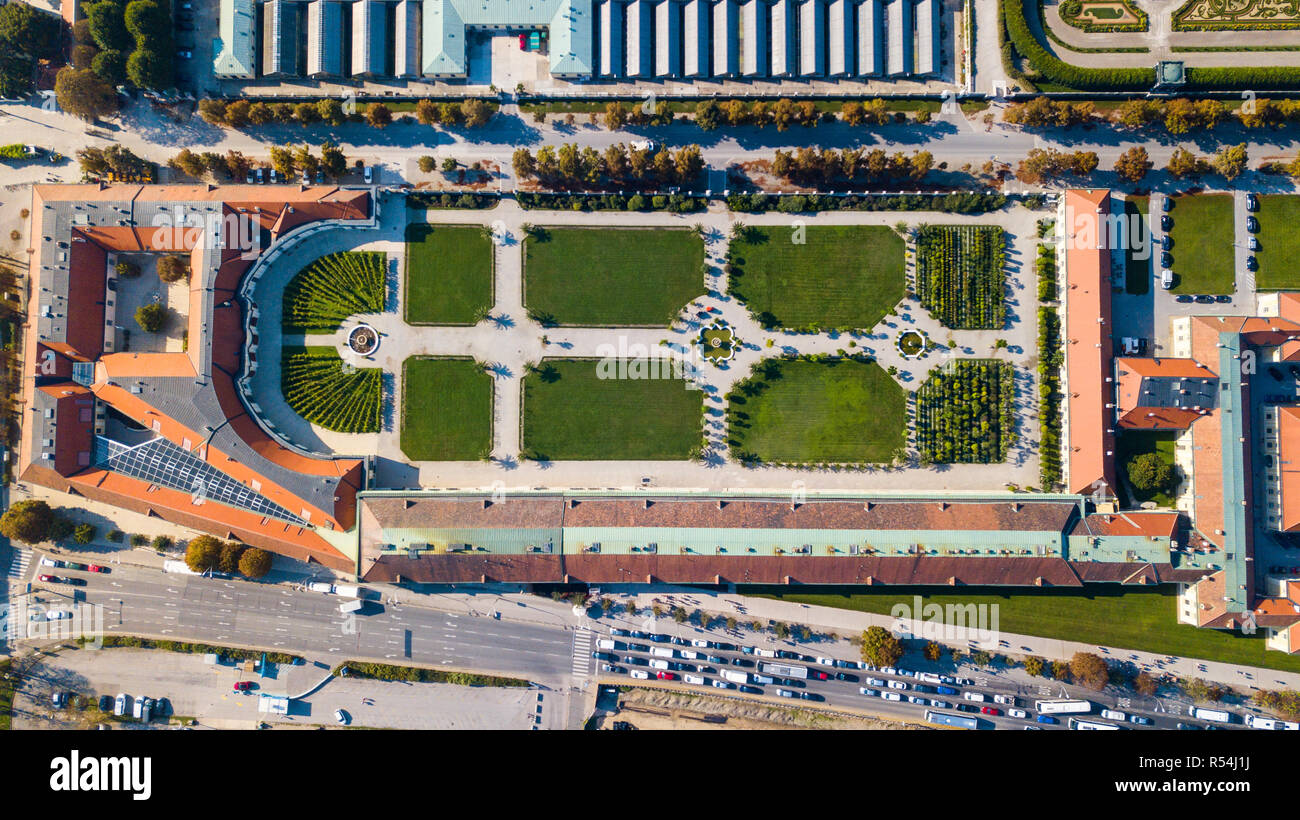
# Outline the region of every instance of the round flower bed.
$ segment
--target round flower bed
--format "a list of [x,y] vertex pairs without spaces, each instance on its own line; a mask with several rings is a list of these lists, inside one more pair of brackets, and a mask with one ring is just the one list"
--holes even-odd
[[348,334],[347,343],[350,350],[359,355],[371,355],[379,345],[379,335],[372,327],[363,324],[353,328]]
[[918,358],[924,354],[928,344],[928,338],[924,332],[916,330],[909,330],[900,334],[896,340],[896,346],[899,352],[904,358],[911,359]]

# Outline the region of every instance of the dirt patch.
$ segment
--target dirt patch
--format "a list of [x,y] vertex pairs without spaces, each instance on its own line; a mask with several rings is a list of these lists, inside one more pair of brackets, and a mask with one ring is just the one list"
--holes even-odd
[[832,729],[871,730],[926,729],[919,725],[866,717],[856,718],[804,708],[794,708],[741,699],[732,699],[636,687],[619,694],[620,709],[617,714],[604,716],[597,721],[597,729],[611,729],[614,722],[626,722],[639,729],[656,730],[729,729],[734,730],[757,729]]

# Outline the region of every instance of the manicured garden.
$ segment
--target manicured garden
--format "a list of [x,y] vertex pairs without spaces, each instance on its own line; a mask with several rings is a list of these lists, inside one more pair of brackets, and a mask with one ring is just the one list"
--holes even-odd
[[1260,250],[1256,254],[1259,268],[1256,274],[1256,285],[1259,290],[1291,290],[1300,289],[1300,233],[1300,196],[1290,195],[1266,195],[1258,197],[1259,209],[1255,215],[1260,227],[1258,234]]
[[701,237],[686,229],[534,228],[526,239],[524,249],[524,304],[530,316],[544,324],[583,326],[667,326],[689,302],[704,294],[704,244]]
[[493,388],[492,377],[476,362],[468,358],[410,357],[403,364],[400,448],[411,461],[467,461],[487,458],[492,446]]
[[597,359],[545,359],[525,375],[523,389],[522,450],[525,458],[542,461],[565,460],[686,460],[698,452],[703,444],[703,392],[676,378],[601,378]]
[[1001,329],[1005,323],[1005,240],[1003,230],[995,226],[923,226],[916,229],[916,291],[922,305],[944,325],[956,329]]
[[1125,431],[1119,437],[1117,444],[1116,466],[1130,479],[1122,488],[1126,493],[1131,490],[1136,497],[1132,501],[1139,504],[1150,500],[1162,507],[1171,508],[1175,507],[1175,499],[1169,490],[1176,489],[1176,479],[1168,486],[1150,489],[1145,489],[1134,485],[1129,466],[1134,459],[1144,454],[1155,453],[1160,461],[1176,474],[1174,456],[1177,434],[1173,432],[1155,431]]
[[1008,450],[1014,439],[1014,367],[1009,363],[993,360],[975,360],[961,359],[933,373],[917,392],[916,440],[922,463],[998,463],[1006,460]]
[[833,464],[877,464],[893,461],[905,447],[905,392],[877,363],[861,359],[805,359],[793,360],[765,359],[750,377],[737,384],[728,398],[729,443],[734,457],[746,463]]
[[905,295],[904,242],[894,230],[881,226],[818,226],[799,229],[798,235],[792,228],[748,227],[740,229],[730,243],[728,254],[729,292],[748,307],[762,325],[769,328],[854,330],[873,328]]
[[493,249],[491,240],[480,227],[440,225],[412,222],[406,227],[406,261],[404,303],[404,319],[411,325],[470,325],[481,320],[493,304]]
[[1202,629],[1177,623],[1177,589],[1171,585],[1152,590],[1134,591],[1107,585],[1093,585],[1080,589],[1008,591],[972,588],[953,594],[936,593],[929,588],[905,588],[879,593],[787,593],[775,590],[767,596],[790,602],[825,606],[888,615],[895,604],[912,604],[914,595],[920,595],[926,604],[997,606],[1000,632],[1098,644],[1113,649],[1127,649],[1289,671],[1300,671],[1300,658],[1265,649],[1264,629],[1249,637],[1236,631]]
[[307,421],[333,431],[349,433],[376,433],[381,430],[383,401],[382,394],[382,370],[375,368],[344,368],[344,363],[335,350],[329,347],[285,347],[282,352],[281,367],[282,394],[291,408]]
[[1199,294],[1231,294],[1235,291],[1233,201],[1229,194],[1197,194],[1174,197],[1170,215],[1174,224],[1169,234],[1173,241],[1172,253],[1175,282],[1172,290],[1178,293]]
[[330,332],[340,327],[345,319],[352,315],[382,312],[385,303],[387,268],[387,254],[380,252],[340,252],[319,258],[295,275],[283,292],[283,326],[286,333]]
[[1064,360],[1059,312],[1053,307],[1040,307],[1038,311],[1038,364],[1040,447],[1040,479],[1043,489],[1049,491],[1062,482],[1061,437],[1062,433],[1061,388],[1061,368]]

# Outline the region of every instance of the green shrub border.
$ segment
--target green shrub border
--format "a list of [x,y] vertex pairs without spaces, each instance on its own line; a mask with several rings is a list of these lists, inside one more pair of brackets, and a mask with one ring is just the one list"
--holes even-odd
[[346,677],[393,681],[432,683],[445,683],[468,686],[487,687],[525,688],[531,685],[529,681],[523,679],[414,667],[355,661],[348,660],[331,670],[334,676],[341,677],[343,668],[347,669]]
[[1187,13],[1199,0],[1188,0],[1184,4],[1174,11],[1172,15],[1172,31],[1191,31],[1288,30],[1300,28],[1300,19],[1288,22],[1265,22],[1219,21],[1189,22],[1182,20],[1183,15]]
[[[227,647],[167,640],[158,640],[126,635],[102,636],[102,647],[137,648],[195,654],[204,654],[215,653],[224,657],[239,660],[260,660],[264,655],[268,662],[280,664],[291,664],[304,661],[301,657],[287,653]],[[83,637],[77,639],[78,644],[84,645],[93,641]]]
[[1031,67],[1053,83],[1080,90],[1149,90],[1155,83],[1155,68],[1138,68],[1102,69],[1081,67],[1070,65],[1049,52],[1030,30],[1027,19],[1024,0],[1000,0],[1007,32],[1015,48]]
[[[1081,17],[1067,17],[1064,13],[1060,14],[1062,20],[1069,25],[1089,33],[1107,33],[1146,32],[1149,28],[1149,20],[1148,15],[1129,0],[1118,0],[1128,11],[1138,18],[1138,23],[1130,23],[1110,25],[1101,24]],[[1100,51],[1109,51],[1117,49],[1096,49]],[[1141,48],[1140,51],[1147,52],[1148,48]],[[1043,0],[1038,0],[1041,9]],[[1045,26],[1045,31],[1051,31]]]

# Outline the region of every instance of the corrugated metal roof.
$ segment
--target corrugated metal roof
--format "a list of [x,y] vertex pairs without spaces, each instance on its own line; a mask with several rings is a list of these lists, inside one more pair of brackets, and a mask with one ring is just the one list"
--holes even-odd
[[712,75],[719,77],[735,76],[740,71],[739,50],[739,11],[735,0],[719,0],[713,7],[712,13],[713,21],[713,32]]
[[213,64],[214,74],[219,77],[252,78],[256,75],[256,44],[254,33],[256,25],[254,0],[221,0],[219,8],[219,44]]
[[655,9],[655,39],[656,43],[655,72],[656,77],[676,77],[681,75],[682,57],[682,6],[673,0],[663,0]]
[[799,6],[800,47],[799,56],[799,72],[803,77],[822,76],[826,73],[826,8],[822,0],[802,0]]
[[682,49],[683,63],[683,75],[689,77],[703,77],[709,75],[711,42],[710,33],[710,6],[708,0],[688,0],[683,13],[683,29],[684,33]]
[[915,72],[920,75],[937,75],[941,69],[940,10],[939,0],[916,0],[915,17],[917,48]]
[[600,75],[608,77],[621,76],[625,66],[625,48],[624,5],[622,0],[603,0],[599,5],[599,17],[601,49],[600,54]]
[[855,33],[853,24],[854,6],[847,0],[830,0],[827,11],[827,24],[828,58],[827,73],[831,76],[842,76],[850,72],[849,61],[853,53]]
[[882,0],[865,0],[857,7],[857,74],[861,76],[882,76],[885,70],[885,55]]
[[626,53],[625,77],[649,77],[653,72],[653,53],[651,49],[653,34],[653,4],[648,0],[631,0],[626,7],[625,33]]
[[913,24],[914,18],[912,0],[893,0],[887,5],[886,12],[888,23],[888,73],[892,76],[911,74],[914,70],[914,37]]
[[740,5],[741,35],[741,72],[746,76],[765,76],[768,71],[768,59],[769,37],[767,7],[764,0],[749,0]]
[[400,0],[394,8],[394,40],[395,72],[400,77],[419,76],[421,69],[420,53],[421,39],[420,17],[421,7],[420,0]]
[[378,76],[387,74],[387,64],[388,48],[386,37],[388,5],[378,0],[356,0],[352,4],[352,51],[351,74],[356,75]]
[[313,0],[308,7],[307,76],[340,76],[343,70],[342,6],[335,0]]
[[770,74],[775,77],[790,76],[796,72],[795,59],[796,27],[797,21],[793,0],[774,0],[770,8]]

